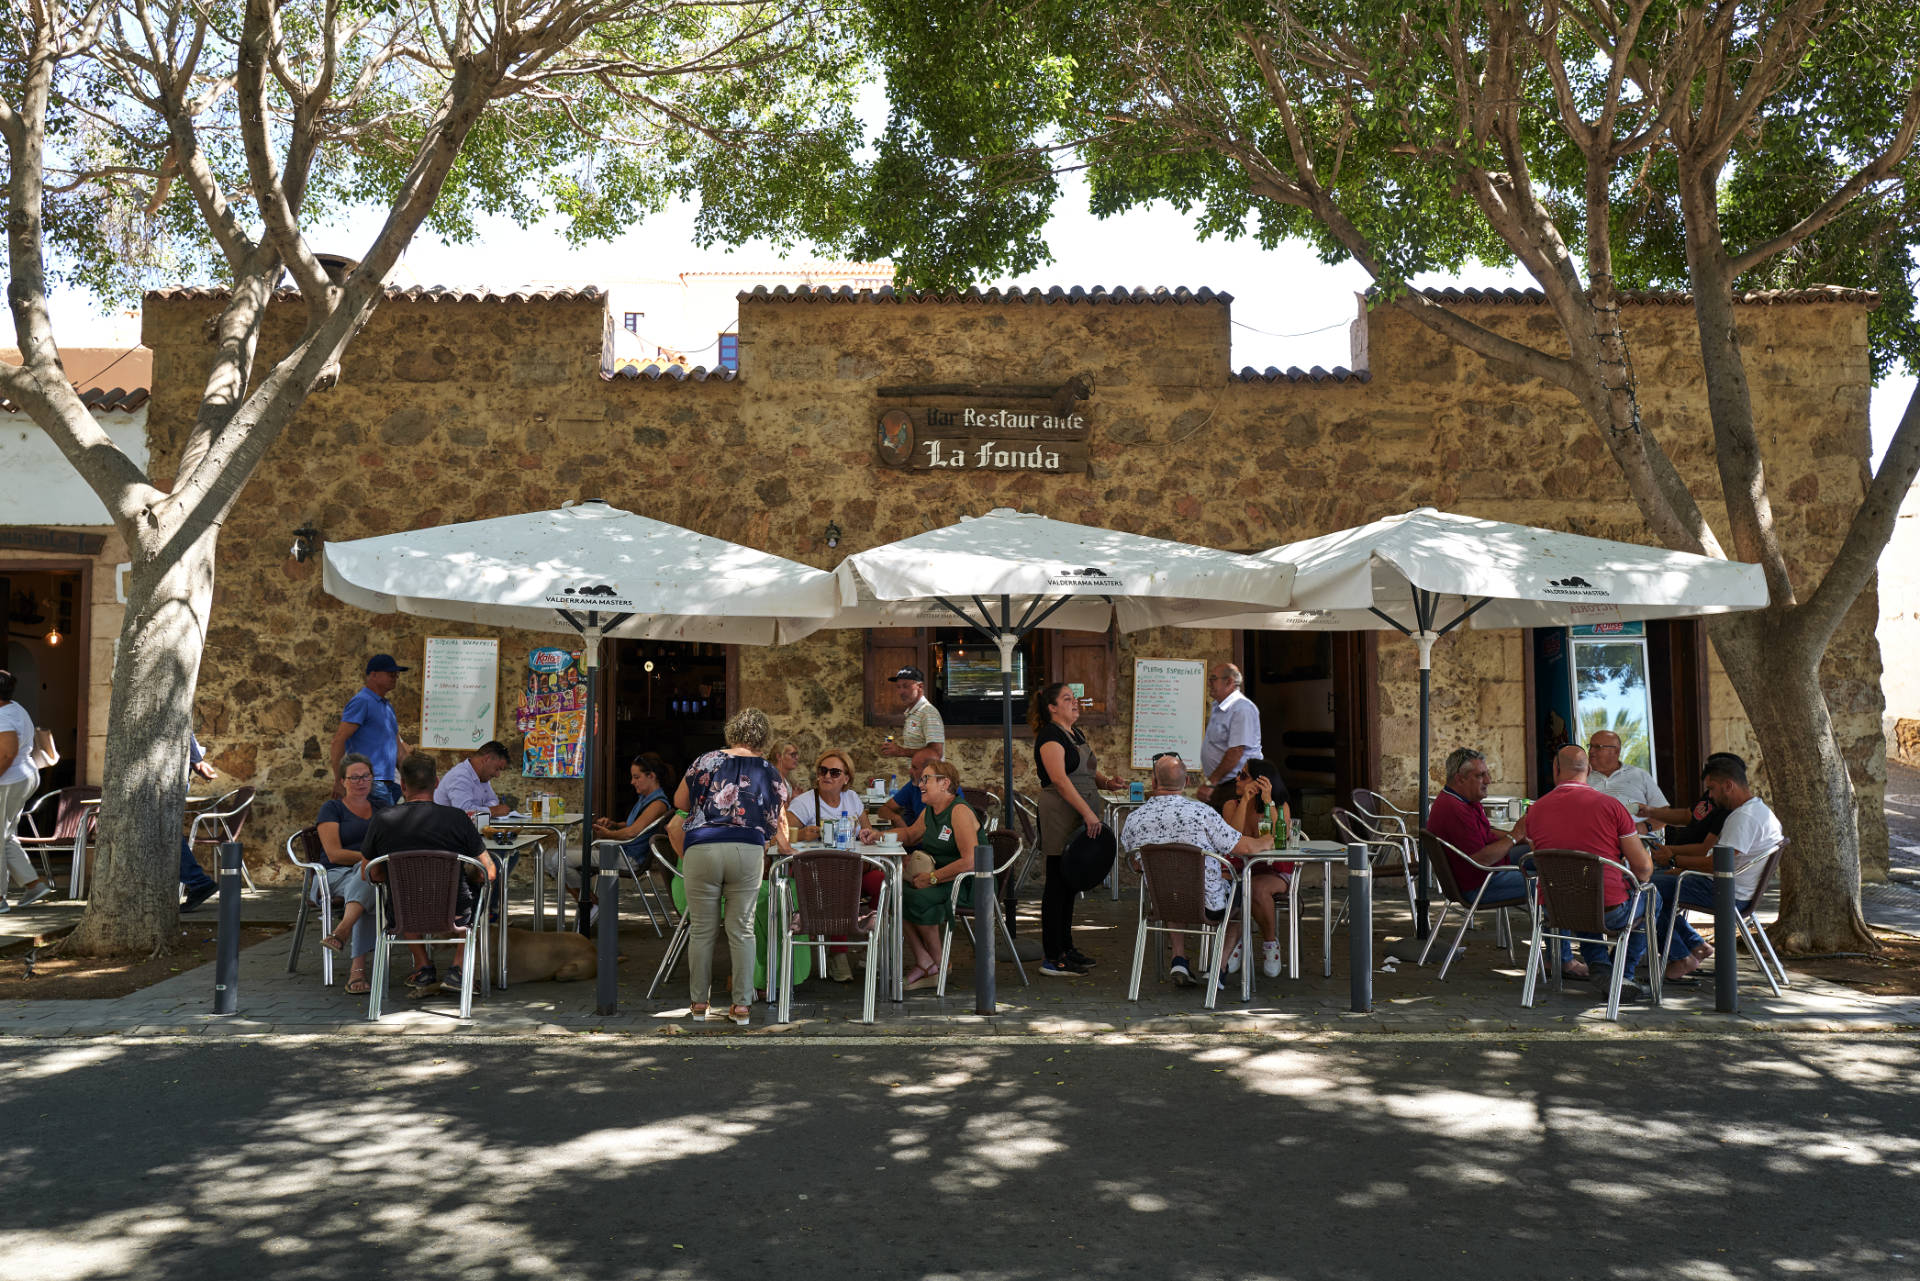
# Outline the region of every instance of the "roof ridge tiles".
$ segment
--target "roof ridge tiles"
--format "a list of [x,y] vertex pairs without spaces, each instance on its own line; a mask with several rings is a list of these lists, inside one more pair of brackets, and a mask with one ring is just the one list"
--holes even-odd
[[757,285],[736,295],[739,302],[836,302],[967,305],[1018,304],[1098,304],[1177,305],[1231,304],[1232,294],[1209,287],[1161,287],[1051,286],[1045,289],[971,285],[955,290],[903,290],[888,286],[864,288],[777,284],[773,286]]

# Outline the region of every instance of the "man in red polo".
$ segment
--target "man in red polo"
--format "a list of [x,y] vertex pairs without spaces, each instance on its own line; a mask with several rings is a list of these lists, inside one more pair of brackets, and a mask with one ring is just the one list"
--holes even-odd
[[[1651,877],[1652,860],[1636,831],[1634,819],[1618,800],[1588,785],[1589,765],[1586,751],[1576,745],[1562,748],[1554,759],[1554,788],[1532,805],[1515,830],[1516,837],[1527,839],[1535,850],[1571,850],[1623,861],[1643,883]],[[1631,892],[1623,874],[1616,867],[1603,868],[1605,923],[1610,931],[1625,927],[1639,902]],[[1626,947],[1627,974],[1634,973],[1648,946],[1644,926],[1637,923]],[[1590,970],[1605,970],[1609,954],[1597,944],[1582,947]]]

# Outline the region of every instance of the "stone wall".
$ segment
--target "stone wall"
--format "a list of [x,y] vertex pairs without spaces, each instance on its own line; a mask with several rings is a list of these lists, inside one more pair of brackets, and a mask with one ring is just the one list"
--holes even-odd
[[[1228,377],[1229,308],[1222,302],[742,300],[738,381],[601,380],[602,304],[562,300],[389,301],[350,350],[340,386],[314,398],[265,461],[226,528],[199,716],[220,768],[263,787],[262,824],[276,834],[309,817],[326,789],[324,750],[367,652],[384,649],[417,664],[424,635],[479,632],[349,609],[321,591],[319,566],[287,559],[290,531],[309,520],[334,541],[533,509],[585,496],[815,564],[999,506],[1235,549],[1252,550],[1421,506],[1651,542],[1592,428],[1565,393],[1483,362],[1394,310],[1374,311],[1355,328],[1372,380]],[[1867,473],[1867,383],[1864,307],[1838,301],[1741,309],[1781,532],[1805,584],[1838,545]],[[1093,470],[1085,475],[896,472],[873,464],[871,440],[884,382],[1058,383],[1077,373],[1092,382]],[[739,696],[773,712],[780,734],[849,748],[859,769],[877,769],[883,730],[862,723],[860,635],[824,633],[791,647],[739,652]],[[1520,636],[1467,630],[1435,648],[1434,759],[1462,740],[1487,747],[1500,791],[1521,791],[1527,762]],[[1626,309],[1646,415],[1696,494],[1717,492],[1689,307],[1646,305]],[[1846,621],[1824,671],[1861,797],[1868,868],[1885,866],[1877,656],[1870,597]],[[151,432],[155,458],[174,457],[192,414],[211,299],[181,292],[148,299],[145,340],[156,352]],[[1379,644],[1382,790],[1410,797],[1417,772],[1417,677],[1412,646],[1387,636]],[[1121,640],[1119,706],[1128,706],[1133,657],[1225,657],[1227,632],[1152,632]],[[1556,332],[1544,307],[1487,303],[1470,308],[1474,320],[1541,344]],[[1737,702],[1721,676],[1713,686],[1711,744],[1751,748]],[[968,778],[1000,776],[999,741],[965,738],[954,751]],[[533,635],[501,633],[503,704],[511,703]],[[294,305],[275,305],[262,353],[284,349],[300,325]],[[1126,726],[1092,733],[1103,764],[1125,765]],[[395,696],[408,734],[418,727],[417,671]],[[823,543],[829,521],[844,531],[837,550]],[[1031,754],[1023,735],[1014,762],[1026,774]]]

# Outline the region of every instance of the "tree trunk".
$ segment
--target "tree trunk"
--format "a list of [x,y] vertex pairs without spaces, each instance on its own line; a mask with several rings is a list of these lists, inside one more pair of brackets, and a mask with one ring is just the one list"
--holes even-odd
[[1780,869],[1781,912],[1769,935],[1781,951],[1807,953],[1878,950],[1860,910],[1860,860],[1855,795],[1817,675],[1823,648],[1809,645],[1772,610],[1714,619],[1708,628],[1724,668],[1741,700],[1765,760],[1767,800],[1791,842]]
[[177,558],[164,564],[171,550],[159,539],[129,575],[129,599],[114,666],[100,822],[86,910],[63,950],[82,955],[149,955],[169,950],[179,927],[178,862],[188,773],[192,710],[211,600],[217,525],[189,544],[182,533]]

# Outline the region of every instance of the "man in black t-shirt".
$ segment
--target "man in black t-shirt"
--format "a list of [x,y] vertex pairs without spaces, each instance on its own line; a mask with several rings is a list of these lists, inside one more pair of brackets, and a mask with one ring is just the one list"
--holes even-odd
[[[435,803],[432,798],[438,780],[436,764],[428,754],[417,750],[402,761],[399,770],[403,802],[376,812],[363,839],[360,852],[368,862],[385,855],[412,850],[442,850],[478,859],[486,868],[486,879],[496,879],[497,870],[472,819],[461,809]],[[408,987],[420,991],[460,988],[462,976],[458,965],[450,967],[444,981],[437,973],[428,946],[410,943],[414,969],[406,981]],[[456,907],[456,921],[471,927],[480,874],[465,866]],[[367,879],[377,882],[385,881],[386,866],[370,868]]]
[[[1635,815],[1667,823],[1664,842],[1667,851],[1680,855],[1698,854],[1710,851],[1717,842],[1730,811],[1716,802],[1708,792],[1703,791],[1700,798],[1691,808],[1634,806]],[[1729,761],[1744,766],[1744,761],[1735,754],[1722,752],[1709,755],[1706,764],[1709,768],[1717,761]]]

